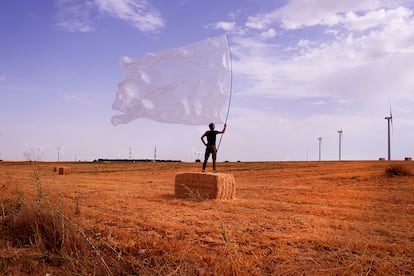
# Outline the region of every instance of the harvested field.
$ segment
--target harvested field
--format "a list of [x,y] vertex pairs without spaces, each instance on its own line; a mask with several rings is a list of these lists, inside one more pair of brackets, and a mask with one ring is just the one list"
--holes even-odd
[[[62,163],[0,162],[0,274],[9,275],[81,274],[116,275],[303,275],[413,275],[414,265],[414,161],[352,161],[346,162],[294,162],[218,163],[219,172],[233,174],[237,185],[236,198],[232,200],[177,199],[174,193],[174,178],[178,172],[200,172],[200,164],[190,163]],[[393,175],[385,172],[391,167],[401,167],[409,175]],[[70,167],[70,174],[56,175],[54,167]]]

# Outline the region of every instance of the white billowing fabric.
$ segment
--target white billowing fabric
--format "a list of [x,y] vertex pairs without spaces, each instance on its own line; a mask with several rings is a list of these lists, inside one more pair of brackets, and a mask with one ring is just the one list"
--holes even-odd
[[115,125],[128,123],[139,118],[145,118],[161,122],[196,125],[203,125],[211,122],[218,123],[223,123],[221,112],[228,98],[225,92],[225,82],[229,74],[229,49],[226,35],[211,38],[179,48],[157,53],[148,53],[141,57],[134,59],[126,57],[121,58],[120,65],[125,75],[125,80],[118,85],[118,91],[112,108],[123,113],[112,117],[112,123]]

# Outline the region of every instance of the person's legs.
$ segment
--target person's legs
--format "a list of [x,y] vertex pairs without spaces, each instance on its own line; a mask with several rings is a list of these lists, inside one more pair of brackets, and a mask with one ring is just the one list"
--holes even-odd
[[202,171],[204,171],[206,167],[208,159],[210,155],[210,151],[208,146],[207,145],[205,152],[204,160],[203,164]]
[[213,162],[213,171],[216,172],[216,163],[217,151],[215,146],[213,146],[211,150]]

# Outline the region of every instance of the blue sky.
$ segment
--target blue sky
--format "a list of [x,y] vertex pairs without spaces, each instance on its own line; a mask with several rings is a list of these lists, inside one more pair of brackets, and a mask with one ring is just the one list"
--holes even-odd
[[48,161],[61,160],[92,160],[98,158],[128,158],[131,153],[131,158],[152,158],[156,146],[158,159],[194,160],[203,150],[200,137],[207,127],[160,123],[146,119],[139,119],[127,124],[114,127],[109,119],[117,113],[112,108],[118,85],[124,77],[118,63],[121,56],[138,57],[148,52],[159,52],[227,33],[233,56],[233,98],[229,116],[227,132],[223,138],[219,154],[219,161],[318,160],[318,137],[322,137],[322,160],[338,160],[338,130],[343,129],[342,156],[344,160],[374,159],[387,156],[387,117],[391,106],[393,115],[392,159],[401,159],[414,153],[414,1],[396,0],[352,0],[342,1],[320,0],[235,0],[217,1],[175,0],[163,1],[127,0],[41,1],[15,0],[0,2],[0,153],[0,159],[22,160],[27,157]]

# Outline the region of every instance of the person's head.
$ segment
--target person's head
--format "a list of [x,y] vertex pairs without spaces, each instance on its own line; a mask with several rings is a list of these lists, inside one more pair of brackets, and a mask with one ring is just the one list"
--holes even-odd
[[210,130],[214,130],[215,128],[215,127],[214,123],[210,123],[209,126]]

